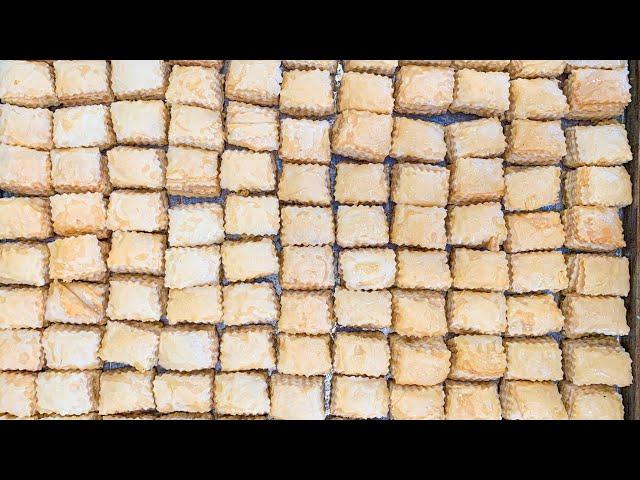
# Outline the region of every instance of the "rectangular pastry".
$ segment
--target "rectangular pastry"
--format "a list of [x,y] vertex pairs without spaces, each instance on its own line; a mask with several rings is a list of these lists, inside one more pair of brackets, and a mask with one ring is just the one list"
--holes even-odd
[[633,158],[625,126],[618,123],[608,123],[600,125],[585,125],[568,127],[565,132],[567,147],[567,153],[564,163],[567,167],[594,166],[612,166],[621,165],[628,162]]
[[391,199],[397,204],[404,204],[425,207],[446,207],[449,194],[449,183],[450,171],[443,167],[418,164],[399,163],[393,166],[391,184]]
[[157,234],[138,232],[131,232],[117,231],[112,234],[111,246],[107,260],[107,265],[110,272],[119,273],[135,273],[153,275],[164,275],[164,254],[166,247],[166,236],[163,234]]
[[356,206],[339,205],[336,215],[336,232],[337,244],[343,247],[352,247],[383,246],[389,243],[389,228],[387,222],[387,216],[382,206],[355,205]]
[[0,105],[0,142],[7,145],[17,146],[39,150],[49,150],[53,147],[52,136],[52,123],[53,115],[50,110],[41,108],[28,108],[5,104]]
[[517,253],[509,255],[509,266],[511,277],[511,284],[510,291],[516,293],[523,293],[548,290],[554,292],[566,289],[568,284],[567,269],[564,257],[562,253],[558,251],[551,251],[547,252],[535,252]]
[[59,324],[54,324],[43,330],[42,344],[47,368],[57,370],[92,370],[102,368],[102,362],[98,355],[103,333],[102,328],[97,326],[83,326]]
[[614,251],[625,246],[625,242],[622,222],[617,208],[613,207],[587,206],[573,206],[563,211],[562,219],[565,227],[566,236],[565,247],[575,250],[598,252]]
[[277,336],[278,352],[278,357],[277,366],[278,372],[285,374],[306,376],[321,375],[325,375],[331,372],[332,363],[331,358],[331,345],[332,341],[330,335],[295,335],[282,333]]
[[627,323],[627,311],[623,299],[619,297],[596,297],[579,295],[570,293],[563,298],[561,306],[565,319],[563,332],[566,338],[576,338],[591,335],[599,335],[622,336],[629,334],[630,329]]
[[628,64],[627,60],[566,60],[566,70],[569,72],[578,69],[586,68],[593,69],[615,69],[626,68]]
[[45,152],[22,147],[0,144],[0,189],[16,194],[33,195],[52,195],[53,189],[51,175],[51,163],[49,152]]
[[[193,106],[183,105],[172,105],[170,111],[170,120],[168,132],[168,141],[171,146],[182,146],[198,148],[214,151],[220,153],[224,150],[225,134],[223,129],[221,112]],[[229,137],[229,144],[232,141]]]
[[198,413],[205,413],[213,410],[213,394],[214,372],[185,373],[171,372],[167,372],[162,374],[156,375],[153,381],[153,392],[157,410],[162,413],[174,412],[178,411]]
[[500,336],[484,335],[459,335],[449,339],[447,345],[451,353],[451,370],[448,377],[454,380],[493,380],[502,377],[505,372],[507,364],[506,354]]
[[214,324],[222,322],[222,293],[220,285],[206,285],[208,286],[192,287],[181,289],[169,289],[166,316],[169,325],[184,323],[209,324]]
[[90,371],[68,372],[46,371],[38,374],[36,382],[37,411],[42,414],[75,415],[81,415],[96,411],[98,407],[98,397],[99,373]]
[[448,253],[445,251],[428,251],[403,248],[399,248],[396,253],[397,257],[397,272],[395,286],[400,288],[442,290],[446,290],[451,287],[452,282],[452,278],[448,262]]
[[272,326],[262,325],[254,326],[228,327],[223,330],[220,342],[220,354],[219,358],[222,371],[240,371],[266,369],[274,369],[276,365],[276,358],[274,342],[274,331]]
[[309,69],[327,70],[332,73],[336,73],[337,68],[339,61],[337,60],[282,60],[283,67],[289,70],[311,70]]
[[562,353],[560,347],[555,339],[549,336],[530,338],[511,338],[503,340],[506,354],[507,366],[504,376],[505,379],[516,380],[545,381],[557,381],[563,379],[562,360]]
[[509,64],[508,70],[512,78],[556,78],[563,74],[566,66],[566,60],[511,60]]
[[167,84],[169,69],[165,61],[161,60],[111,60],[111,85],[116,98],[120,100],[155,99],[163,99],[167,88]]
[[66,106],[106,103],[113,101],[113,95],[110,84],[110,64],[105,60],[55,60],[53,64],[55,75],[55,82],[56,94],[60,102]]
[[[296,117],[321,117],[333,114],[335,110],[333,91],[333,79],[330,71],[313,69],[311,70],[291,70],[284,72],[279,101],[280,109],[282,113]],[[391,94],[391,86],[389,86],[389,97]],[[391,110],[393,101],[391,97]],[[345,76],[342,81],[344,86]]]
[[263,415],[270,413],[270,404],[268,378],[265,372],[238,372],[228,373],[222,372],[216,374],[214,380],[214,404],[217,415]]
[[506,336],[535,336],[544,335],[562,330],[564,322],[563,314],[557,304],[552,294],[532,294],[528,295],[510,295],[506,297],[506,305],[507,323]]
[[280,216],[278,198],[274,196],[244,196],[235,194],[231,194],[226,197],[224,210],[225,222],[225,234],[230,235],[255,236],[264,236],[277,235],[280,228]]
[[449,162],[450,180],[449,203],[459,205],[474,203],[497,201],[501,200],[505,191],[503,161],[499,158],[480,158],[466,157],[453,160]]
[[0,397],[0,413],[10,415],[21,418],[31,417],[35,415],[37,411],[36,398],[36,374],[32,373],[16,372],[0,372],[0,389],[3,393]]
[[507,115],[510,120],[522,119],[541,120],[558,120],[566,116],[569,109],[567,99],[559,85],[559,81],[555,79],[545,78],[538,78],[530,79],[518,78],[511,81],[510,90],[510,97],[511,101],[509,111]]
[[504,205],[505,211],[530,211],[556,205],[560,199],[561,168],[553,166],[542,166],[540,167],[508,167],[505,171],[505,186]]
[[166,287],[173,288],[185,288],[220,283],[220,270],[221,260],[220,247],[217,245],[197,247],[171,247],[166,250],[165,255],[165,275],[164,282]]
[[0,198],[0,240],[13,240],[20,239],[43,240],[53,235],[53,231],[49,203],[46,198],[20,197],[10,197],[8,198]]
[[218,154],[212,151],[189,147],[170,146],[167,151],[166,188],[169,195],[180,195],[192,197],[217,197],[220,193],[220,181],[218,175]]
[[504,418],[508,420],[567,420],[568,416],[556,384],[551,382],[534,382],[518,380],[502,380],[500,387],[500,399]]
[[281,207],[280,212],[281,218],[280,239],[283,246],[296,245],[303,245],[307,246],[331,244],[335,242],[335,233],[333,213],[330,207],[301,206],[288,206],[286,205]]
[[0,98],[1,102],[27,107],[48,107],[58,105],[58,100],[55,93],[53,69],[49,63],[42,62],[15,60],[5,60],[0,63]]
[[228,281],[232,282],[252,280],[271,275],[278,274],[279,270],[279,265],[277,253],[273,241],[265,238],[265,239],[250,241],[226,241],[222,244],[221,251],[222,261],[224,273],[224,278]]
[[390,338],[391,352],[391,373],[396,384],[405,385],[433,386],[442,383],[449,374],[451,353],[441,337],[421,338],[411,338],[394,335]]
[[475,250],[464,248],[456,248],[452,250],[451,267],[454,288],[462,289],[496,291],[503,291],[509,289],[509,271],[506,253],[502,251],[487,251]]
[[285,161],[296,163],[312,163],[327,164],[331,163],[330,130],[331,126],[328,120],[318,120],[285,118],[280,119],[280,141],[279,156]]
[[270,192],[275,190],[276,184],[276,166],[273,154],[265,152],[254,152],[247,150],[231,150],[227,149],[221,154],[220,173],[220,187],[227,190],[237,192]]
[[109,246],[106,242],[100,242],[95,235],[81,235],[64,238],[60,238],[48,244],[49,252],[49,275],[52,280],[70,281],[74,280],[101,281],[105,280],[107,275],[107,268],[105,260]]
[[107,210],[107,229],[112,230],[153,232],[166,230],[168,223],[168,217],[167,213],[168,201],[166,193],[162,192],[141,192],[130,190],[117,190],[111,193]]
[[388,290],[368,291],[351,290],[341,287],[336,287],[334,294],[334,313],[337,324],[341,326],[347,327],[367,329],[380,329],[390,327],[392,322],[391,294]]
[[342,418],[357,419],[382,418],[387,416],[389,411],[389,393],[387,382],[384,378],[373,378],[339,375],[334,375],[332,384],[331,406],[330,410],[332,415]]
[[153,384],[154,372],[150,371],[146,372],[140,372],[130,369],[118,369],[102,372],[100,379],[99,403],[98,410],[101,415],[105,415],[153,410],[156,408],[153,393]]
[[446,420],[500,420],[502,417],[500,401],[498,393],[498,387],[496,382],[474,382],[449,380],[445,383],[446,401],[445,406]]
[[525,119],[516,119],[506,128],[507,142],[507,148],[505,152],[505,160],[511,164],[520,165],[551,165],[559,163],[566,154],[567,150],[564,133],[562,129],[560,120],[544,121]]
[[0,243],[0,284],[42,286],[48,283],[49,279],[49,251],[46,244],[38,243],[21,242],[17,243],[6,243]]
[[560,391],[570,420],[624,420],[624,406],[621,394],[616,391],[615,387],[600,385],[579,386],[569,382],[562,382],[560,385]]
[[310,164],[292,164],[286,163],[282,165],[278,186],[278,197],[281,202],[287,202],[313,205],[324,206],[328,206],[331,201],[329,167],[324,165]]
[[336,165],[335,188],[335,200],[342,204],[382,204],[388,202],[389,192],[389,187],[387,179],[387,167],[382,164],[341,162]]
[[332,128],[331,137],[331,144],[332,152],[338,155],[358,160],[372,162],[382,162],[390,154],[393,125],[393,117],[389,114],[383,114],[354,110],[346,110],[338,114]]
[[195,65],[191,66],[176,65],[172,67],[168,82],[168,86],[166,92],[166,101],[170,104],[180,104],[206,108],[217,111],[221,111],[224,99],[223,84],[223,76],[219,73],[217,68],[210,68]]
[[442,385],[430,386],[423,386],[401,385],[391,382],[390,387],[390,415],[393,420],[444,420],[444,409],[445,395]]
[[42,331],[31,329],[16,329],[14,330],[0,330],[0,370],[11,370],[34,371],[41,370],[45,365],[45,359],[42,344]]
[[505,215],[507,231],[507,237],[504,244],[504,250],[508,253],[515,253],[536,250],[553,250],[564,247],[565,235],[560,213],[552,211],[546,211],[544,212],[520,213],[514,213]]
[[334,371],[339,374],[375,377],[383,377],[389,373],[390,351],[389,344],[385,335],[379,332],[337,332],[334,338],[333,359]]
[[101,154],[99,148],[95,147],[85,148],[55,149],[51,151],[51,180],[53,187],[57,193],[74,193],[91,192],[108,193],[110,186],[106,160]]
[[146,148],[119,146],[107,151],[109,180],[114,188],[140,188],[154,190],[162,190],[165,186],[165,176],[167,163],[165,151],[157,148]]
[[223,210],[222,205],[214,203],[198,203],[194,204],[181,204],[170,207],[168,211],[169,220],[168,239],[169,245],[173,247],[186,247],[217,244],[222,243],[224,239],[224,229]]
[[229,101],[226,108],[226,121],[225,125],[228,144],[259,152],[266,151],[277,151],[280,145],[279,136],[279,113],[277,109],[258,106],[237,102]]
[[410,337],[436,337],[445,335],[448,331],[445,309],[445,296],[440,292],[435,292],[419,290],[410,290],[394,289],[391,291],[392,297],[392,326],[394,332],[400,335]]
[[448,209],[447,220],[448,243],[455,246],[483,247],[493,251],[498,251],[508,235],[503,212],[500,203],[481,203],[472,205],[453,206]]
[[274,374],[270,377],[271,409],[270,414],[271,418],[279,420],[321,420],[325,419],[324,392],[324,377],[303,377],[290,375]]
[[109,281],[109,296],[106,313],[110,320],[134,320],[144,322],[152,322],[160,320],[165,311],[166,295],[163,285],[163,277],[124,275],[112,275]]
[[147,324],[136,322],[123,322],[107,321],[99,353],[100,358],[106,362],[114,362],[128,365],[139,371],[150,371],[156,366],[158,359],[159,336],[161,329],[161,324]]
[[85,324],[102,324],[106,322],[106,314],[108,285],[84,282],[62,282],[54,280],[49,287],[46,301],[45,320],[50,323]]
[[392,78],[386,76],[369,73],[364,73],[353,71],[347,71],[342,77],[338,92],[338,101],[337,106],[338,112],[343,112],[349,110],[353,110],[368,111],[373,113],[386,114],[392,114],[394,105],[393,90],[393,83]]
[[346,288],[358,290],[376,290],[388,288],[392,286],[395,280],[396,272],[395,252],[387,248],[361,248],[359,249],[347,249],[340,251],[339,258],[339,269],[342,282]]
[[453,60],[452,64],[454,68],[459,69],[467,68],[482,71],[504,71],[510,65],[510,60]]
[[454,333],[475,333],[491,335],[501,335],[505,330],[507,325],[506,310],[506,300],[504,294],[499,292],[479,292],[463,290],[459,291],[448,291],[446,307],[449,330]]
[[453,101],[454,93],[454,70],[450,68],[433,66],[407,65],[399,68],[395,81],[395,112],[425,115],[436,115],[445,113]]
[[108,149],[116,143],[116,137],[113,130],[109,105],[89,105],[73,107],[60,108],[53,112],[53,142],[56,148],[95,147],[102,149]]
[[487,119],[472,120],[454,123],[450,124],[445,127],[445,138],[449,159],[452,160],[465,157],[488,158],[499,157],[503,154],[507,145],[501,122],[498,118],[485,118]]
[[70,236],[88,234],[94,234],[100,239],[108,237],[107,222],[107,211],[105,199],[101,193],[69,193],[50,196],[50,206],[53,225],[53,229],[58,236]]
[[455,73],[454,99],[450,106],[451,112],[459,112],[487,117],[501,117],[509,108],[509,74],[502,72],[483,72],[470,69],[459,69]]
[[628,70],[624,68],[607,70],[608,69],[598,69],[583,68],[571,70],[564,86],[569,105],[567,118],[574,119],[589,119],[593,120],[613,118],[623,114],[625,107],[631,102],[630,84],[628,78]]
[[286,289],[299,290],[315,290],[333,287],[335,282],[334,263],[333,251],[331,246],[326,245],[324,246],[283,246],[281,259],[280,282],[281,286]]
[[395,206],[393,213],[393,219],[391,229],[391,243],[403,246],[410,246],[433,249],[439,249],[444,250],[447,243],[447,236],[445,224],[445,217],[448,215],[446,209],[439,207],[422,207],[402,204]]
[[282,76],[280,60],[232,60],[228,63],[225,86],[225,96],[231,100],[269,106],[277,105],[281,89]]
[[565,376],[567,380],[577,385],[586,385],[599,384],[622,387],[629,386],[633,382],[631,367],[631,357],[619,343],[617,339],[610,337],[589,337],[581,339],[567,339],[563,341],[562,346]]
[[434,122],[430,122],[421,120],[398,116],[394,118],[394,125],[392,133],[392,142],[390,156],[400,161],[411,162],[438,163],[444,160],[447,152],[443,126]]
[[279,303],[274,286],[269,282],[262,282],[258,283],[236,283],[223,286],[223,312],[222,321],[227,326],[231,326],[255,324],[274,324],[278,318]]
[[45,324],[45,304],[47,297],[47,289],[40,287],[3,287],[0,287],[0,330],[5,329],[28,328],[42,328]]
[[590,205],[604,207],[624,207],[632,204],[632,182],[628,171],[622,166],[605,167],[595,166],[585,166],[566,172],[564,183],[565,202],[568,207],[576,205]]
[[330,333],[335,322],[333,314],[332,295],[332,291],[292,291],[284,290],[281,295],[280,300],[280,317],[278,321],[278,328],[281,333],[292,333],[321,334]]
[[604,295],[627,296],[630,290],[629,259],[625,257],[619,257],[600,254],[575,254],[567,256],[567,265],[569,280],[567,292],[585,295]]

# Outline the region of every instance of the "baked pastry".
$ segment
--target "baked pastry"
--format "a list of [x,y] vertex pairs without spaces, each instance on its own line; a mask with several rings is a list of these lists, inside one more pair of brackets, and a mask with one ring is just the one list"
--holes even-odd
[[527,295],[510,295],[506,297],[507,315],[507,323],[506,336],[537,336],[559,331],[563,329],[564,319],[563,314],[557,305],[552,294],[531,294]]
[[354,205],[356,206],[339,205],[336,215],[336,234],[337,244],[343,247],[352,247],[383,246],[389,243],[389,228],[387,222],[387,216],[382,206]]
[[310,164],[292,164],[286,163],[282,165],[278,186],[278,197],[281,202],[285,202],[323,206],[328,206],[331,201],[331,197],[329,171],[329,167],[324,165]]
[[407,65],[399,68],[395,81],[395,112],[402,113],[429,115],[436,115],[445,113],[453,101],[454,93],[454,72],[452,68],[430,66]]
[[507,137],[507,148],[505,152],[505,160],[511,164],[520,165],[551,165],[559,163],[567,153],[567,148],[565,140],[565,135],[562,129],[560,120],[543,121],[524,119],[516,119],[505,129]]
[[[201,107],[173,104],[170,110],[170,120],[168,132],[168,139],[169,145],[199,148],[220,153],[224,150],[225,134],[223,129],[221,112],[207,109]],[[229,133],[229,143],[231,143],[231,134]],[[229,122],[229,114],[226,120]]]
[[76,415],[87,414],[98,410],[98,386],[99,376],[98,372],[85,371],[69,372],[61,372],[50,370],[38,374],[36,381],[37,412],[41,414]]
[[446,145],[444,137],[444,127],[437,123],[398,116],[394,118],[394,125],[392,133],[392,142],[390,156],[400,161],[413,162],[436,163],[444,160],[446,153]]
[[231,101],[227,103],[225,128],[226,126],[226,140],[228,144],[249,149],[257,152],[266,151],[275,151],[279,149],[279,126],[278,121],[279,115],[277,109],[257,106],[238,102]]
[[220,181],[218,175],[218,153],[198,148],[170,146],[167,151],[166,188],[169,195],[180,195],[192,197],[214,197],[220,195]]
[[125,275],[113,275],[109,280],[109,298],[106,313],[110,320],[135,320],[143,322],[152,322],[160,320],[165,310],[166,296],[162,277]]
[[162,192],[140,192],[132,190],[116,190],[110,194],[107,210],[107,229],[112,230],[154,232],[166,230],[168,225],[168,217],[167,213],[168,201],[166,193]]
[[565,318],[563,333],[566,338],[576,338],[591,335],[602,335],[621,336],[628,335],[630,330],[627,321],[627,311],[622,298],[618,297],[596,297],[579,295],[570,293],[563,298],[561,305],[563,314]]
[[515,213],[505,215],[507,231],[507,237],[504,243],[504,250],[508,253],[515,253],[536,250],[551,250],[560,248],[564,245],[565,239],[565,234],[560,213],[552,211],[543,211],[545,212]]
[[281,295],[280,300],[280,317],[278,321],[279,333],[300,333],[313,335],[330,333],[334,324],[333,308],[331,291],[292,291],[284,290]]
[[90,370],[102,368],[102,362],[98,355],[103,332],[99,326],[84,326],[55,324],[46,328],[43,332],[42,343],[45,360],[48,369],[61,370]]
[[40,151],[22,147],[0,144],[0,188],[11,193],[29,195],[51,195],[53,191],[51,176],[51,163],[49,152]]
[[279,156],[285,161],[296,163],[310,163],[329,164],[331,160],[330,135],[330,123],[326,120],[317,120],[286,118],[280,119],[280,143]]
[[42,347],[42,331],[31,329],[16,329],[14,330],[0,330],[0,370],[10,370],[37,371],[42,369],[45,365],[45,359]]
[[333,244],[335,240],[333,213],[330,207],[300,206],[291,206],[287,205],[280,208],[281,221],[280,236],[280,240],[283,246],[296,245],[303,245],[307,246]]
[[0,240],[11,240],[20,239],[43,240],[53,235],[53,231],[50,211],[47,199],[27,197],[10,197],[8,198],[0,198]]
[[590,205],[604,207],[624,207],[632,204],[632,183],[628,171],[622,166],[605,167],[595,166],[585,166],[566,172],[564,183],[565,202],[568,208],[577,205]]
[[222,243],[224,239],[224,230],[223,209],[221,205],[214,203],[197,203],[193,204],[181,204],[170,207],[168,211],[169,220],[168,237],[169,245],[173,247],[187,247],[216,244]]
[[404,248],[398,248],[396,253],[397,259],[397,272],[395,286],[400,288],[442,290],[446,290],[451,287],[452,282],[452,278],[448,262],[448,253],[445,251],[429,251]]
[[42,287],[6,287],[0,287],[0,329],[33,328],[42,328],[45,324],[45,303],[47,299],[47,290]]
[[169,70],[168,65],[162,60],[111,60],[111,86],[116,97],[120,100],[155,99],[163,99],[166,90]]
[[391,199],[397,204],[415,205],[421,207],[446,207],[449,194],[449,178],[450,174],[449,170],[443,167],[418,164],[401,164],[395,164],[392,171],[391,190]]
[[182,411],[182,412],[205,413],[213,410],[213,392],[214,372],[185,373],[173,372],[167,372],[155,376],[153,383],[153,392],[157,410],[162,413]]
[[373,162],[382,162],[390,154],[393,125],[393,117],[389,114],[382,114],[364,111],[352,110],[345,110],[338,114],[332,128],[331,137],[331,146],[332,152],[338,155],[358,160]]
[[334,265],[334,258],[331,246],[326,245],[324,246],[283,246],[281,258],[280,281],[281,286],[286,289],[299,290],[314,290],[328,288],[332,288],[335,282]]
[[282,63],[284,68],[291,70],[308,70],[312,69],[325,70],[335,73],[337,69],[338,64],[339,60],[283,60]]
[[166,154],[163,150],[156,148],[146,148],[119,146],[107,151],[109,180],[114,188],[139,188],[153,190],[162,190],[165,186],[165,176],[167,164]]
[[107,212],[106,203],[101,193],[70,193],[50,196],[50,206],[53,229],[58,236],[70,236],[88,234],[94,234],[100,239],[108,237],[107,222],[106,223]]
[[274,286],[268,282],[263,282],[259,283],[237,283],[223,286],[223,323],[227,326],[245,325],[254,324],[274,324],[278,317],[279,303]]
[[165,255],[165,274],[164,283],[166,287],[173,288],[185,288],[220,283],[220,272],[221,258],[220,247],[217,245],[197,247],[171,247],[166,250]]
[[100,358],[106,362],[114,362],[126,364],[134,368],[138,371],[150,371],[157,364],[159,340],[161,324],[144,324],[136,322],[125,322],[107,321],[99,353]]
[[282,333],[277,336],[278,353],[277,370],[283,374],[308,376],[319,375],[325,375],[331,372],[331,337],[328,335],[318,335],[314,336],[306,335],[295,335]]
[[446,420],[500,420],[502,417],[500,401],[498,394],[498,388],[496,382],[474,382],[449,380],[445,382],[446,401],[445,406]]
[[394,335],[390,337],[391,353],[391,373],[396,384],[405,385],[411,385],[430,386],[442,383],[449,376],[451,354],[445,343],[441,337],[423,338],[411,338]]
[[505,371],[507,364],[506,356],[501,337],[489,335],[459,335],[449,339],[447,345],[451,353],[451,370],[448,377],[455,380],[493,380],[502,377]]
[[449,204],[460,205],[475,203],[497,201],[501,200],[505,191],[503,161],[499,158],[479,158],[468,157],[452,160],[449,165],[450,177]]
[[347,288],[358,290],[376,290],[388,288],[394,284],[396,273],[395,251],[385,248],[362,248],[360,249],[346,249],[339,252],[339,270],[343,285]]
[[62,323],[82,325],[87,324],[104,324],[106,320],[106,314],[108,285],[88,282],[62,282],[55,280],[49,286],[46,302],[45,321],[51,323]]
[[205,286],[192,287],[181,289],[169,289],[166,316],[169,325],[184,323],[209,324],[216,324],[222,322],[222,293],[220,285],[209,285]]
[[389,195],[389,186],[387,180],[387,171],[386,166],[382,164],[362,163],[340,162],[336,166],[335,188],[334,192],[335,200],[342,204],[382,204],[387,202]]
[[278,99],[281,89],[280,85],[282,81],[281,60],[232,60],[228,63],[225,86],[225,95],[228,99],[261,105],[269,106],[278,104]]
[[220,342],[220,353],[219,358],[222,371],[240,371],[264,369],[274,369],[276,365],[276,359],[273,327],[265,325],[258,325],[254,326],[228,327],[223,330]]
[[112,125],[110,109],[107,105],[89,105],[56,109],[53,113],[53,142],[56,148],[95,147],[102,149],[108,149],[116,143],[116,137]]
[[334,339],[333,360],[334,371],[338,374],[367,376],[374,377],[383,377],[389,372],[390,352],[389,345],[386,336],[379,332],[337,332]]
[[393,220],[391,228],[391,242],[397,245],[445,250],[447,238],[445,223],[445,217],[448,215],[446,209],[438,207],[422,207],[410,205],[396,205],[393,212]]
[[106,159],[101,154],[99,148],[95,147],[85,148],[55,149],[50,152],[51,183],[57,193],[70,193],[97,192],[105,194],[110,190]]
[[516,293],[523,293],[548,290],[554,292],[566,289],[568,285],[567,269],[564,257],[562,253],[558,251],[551,251],[547,252],[535,252],[517,253],[509,255],[509,266],[511,277],[511,284],[510,291]]
[[314,70],[291,70],[284,72],[279,101],[281,112],[296,117],[321,117],[333,114],[335,110],[333,91],[333,79],[330,71],[313,69]]
[[630,385],[633,380],[631,368],[631,357],[619,343],[617,339],[610,337],[590,337],[578,339],[565,339],[562,344],[565,379],[577,385],[589,385],[598,384],[622,387]]
[[614,251],[627,245],[624,238],[622,222],[617,208],[596,206],[574,206],[563,211],[562,218],[566,234],[565,247],[575,250],[598,252]]
[[176,65],[172,67],[168,82],[168,87],[166,91],[166,101],[170,104],[180,104],[200,107],[218,111],[222,110],[224,97],[223,86],[223,76],[219,73],[217,68],[209,68],[202,66],[188,66]]
[[334,314],[337,324],[341,326],[346,327],[369,329],[379,329],[391,327],[392,320],[391,293],[387,290],[366,291],[352,290],[337,286],[333,295],[334,299]]
[[40,150],[48,150],[53,147],[52,136],[52,123],[53,115],[50,110],[42,108],[30,108],[15,106],[3,103],[0,107],[0,142],[4,144],[29,148]]
[[252,280],[271,275],[278,274],[279,270],[279,266],[277,254],[273,241],[265,238],[260,240],[226,241],[222,244],[221,251],[222,261],[225,279],[232,282]]
[[447,293],[447,317],[449,330],[454,333],[477,333],[491,335],[498,335],[503,333],[507,327],[506,308],[506,300],[503,293],[495,292],[458,291],[452,290]]
[[460,69],[455,72],[455,84],[453,101],[450,106],[451,112],[459,112],[489,117],[502,116],[509,108],[509,74],[502,72],[483,72],[470,69]]
[[482,203],[473,205],[455,206],[448,208],[447,223],[448,243],[455,246],[483,247],[497,252],[507,236],[507,231],[503,212],[499,203]]
[[630,290],[629,267],[629,259],[625,257],[619,257],[599,254],[569,254],[566,259],[569,281],[567,292],[585,295],[604,295],[627,296]]
[[20,418],[25,418],[32,417],[37,413],[36,398],[36,373],[12,372],[0,372],[0,388],[3,393],[0,397],[0,412]]
[[606,124],[587,126],[571,126],[566,129],[567,154],[564,163],[567,167],[594,166],[610,166],[621,165],[630,161],[633,157],[624,125],[615,122]]
[[344,60],[344,72],[362,72],[382,75],[393,76],[398,65],[398,60]]
[[511,60],[508,67],[508,70],[512,78],[556,78],[563,74],[566,66],[566,60]]
[[563,118],[569,111],[569,106],[567,100],[556,79],[544,78],[536,78],[530,79],[519,78],[511,80],[510,91],[510,107],[507,116],[510,120],[522,119],[543,120],[557,120]]
[[535,382],[515,380],[503,380],[500,385],[500,396],[503,418],[510,420],[567,420],[568,416],[562,401],[557,385],[551,382]]
[[56,94],[60,102],[66,106],[91,104],[106,103],[113,100],[110,83],[110,64],[105,60],[58,60],[53,62],[53,66],[55,74],[55,84]]
[[444,420],[444,409],[445,395],[442,385],[428,386],[401,385],[391,382],[390,387],[390,417],[394,420]]
[[324,377],[304,377],[275,373],[270,378],[271,404],[270,416],[274,419],[283,420],[321,420],[325,419],[324,396]]
[[562,353],[558,344],[551,336],[530,338],[512,338],[503,340],[507,361],[507,366],[503,378],[514,380],[547,381],[557,381],[563,379],[562,360]]
[[457,69],[462,69],[464,68],[477,70],[482,71],[504,71],[510,65],[510,60],[453,60],[452,63],[453,67]]
[[57,239],[47,245],[49,250],[49,275],[52,280],[73,281],[71,280],[104,281],[107,275],[107,268],[105,259],[109,245],[105,242],[100,242],[95,235],[81,235],[77,236]]
[[268,378],[266,374],[261,372],[238,372],[228,373],[222,372],[216,374],[214,380],[214,404],[217,415],[261,415],[268,414],[270,410],[270,404]]
[[338,94],[338,101],[337,106],[338,112],[343,112],[349,110],[359,110],[382,114],[392,114],[394,105],[393,92],[393,84],[392,79],[386,76],[367,73],[361,73],[353,71],[348,71],[342,76]]
[[55,93],[53,69],[50,64],[43,62],[12,60],[3,60],[0,64],[0,98],[1,102],[28,107],[48,107],[58,105],[58,100]]
[[530,211],[556,205],[560,199],[561,169],[555,166],[542,166],[540,167],[508,167],[505,171],[505,186],[504,205],[505,211]]
[[560,391],[570,420],[624,420],[624,408],[622,397],[613,386],[597,385],[580,386],[567,382],[560,382]]
[[509,272],[507,258],[506,254],[502,251],[487,251],[475,250],[464,248],[456,248],[452,250],[451,263],[451,269],[453,280],[452,284],[454,288],[462,289],[496,291],[503,291],[509,289]]
[[276,166],[273,154],[265,152],[254,152],[246,150],[226,150],[221,154],[220,171],[220,187],[230,191],[239,192],[270,192],[275,190],[276,184]]
[[48,283],[49,279],[49,251],[46,245],[39,243],[20,242],[18,243],[6,243],[0,243],[0,284],[42,286]]
[[152,371],[146,372],[139,372],[129,369],[118,369],[114,370],[102,372],[99,383],[100,387],[98,411],[102,416],[106,415],[153,410],[156,407],[153,394],[153,382],[154,374]]
[[382,418],[387,416],[389,411],[389,391],[386,380],[382,378],[373,378],[339,375],[334,375],[332,381],[331,414],[337,417],[354,419]]
[[280,228],[280,218],[278,198],[274,196],[243,196],[235,194],[231,194],[226,197],[224,210],[225,220],[225,234],[230,235],[255,236],[262,236],[277,235]]
[[465,157],[488,158],[500,157],[504,153],[506,146],[506,141],[502,125],[498,118],[487,118],[485,119],[473,120],[449,124],[445,128],[445,138],[449,159],[452,160]]
[[574,119],[591,119],[595,120],[613,118],[623,114],[625,107],[631,102],[630,86],[627,69],[623,68],[607,70],[603,69],[580,68],[571,70],[564,86],[569,105],[567,118]]
[[445,299],[443,293],[420,290],[412,290],[392,289],[392,323],[393,331],[400,335],[410,337],[436,337],[445,335],[448,330],[445,309]]

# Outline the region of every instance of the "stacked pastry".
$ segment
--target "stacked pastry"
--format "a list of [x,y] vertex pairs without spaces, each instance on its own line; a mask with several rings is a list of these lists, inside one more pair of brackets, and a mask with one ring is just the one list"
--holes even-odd
[[629,293],[629,262],[619,251],[625,244],[619,209],[631,204],[631,181],[624,164],[632,159],[625,127],[616,122],[630,100],[625,61],[385,60],[248,60],[113,61],[0,62],[0,189],[8,194],[0,200],[0,410],[2,418],[275,419],[374,418],[411,419],[621,419],[624,414],[619,388],[632,384],[631,359],[616,337],[629,334],[624,297]]

